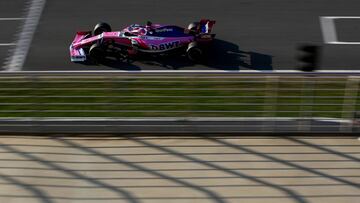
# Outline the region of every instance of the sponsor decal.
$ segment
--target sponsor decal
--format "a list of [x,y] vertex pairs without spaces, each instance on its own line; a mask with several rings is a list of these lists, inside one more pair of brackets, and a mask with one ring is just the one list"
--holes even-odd
[[154,31],[158,33],[165,32],[171,32],[174,30],[171,28],[165,28],[161,29],[157,29]]
[[155,50],[167,50],[176,48],[180,46],[180,41],[174,41],[170,42],[157,45],[150,45],[150,49]]
[[147,40],[163,40],[164,38],[163,37],[159,37],[147,36],[141,36],[142,39]]

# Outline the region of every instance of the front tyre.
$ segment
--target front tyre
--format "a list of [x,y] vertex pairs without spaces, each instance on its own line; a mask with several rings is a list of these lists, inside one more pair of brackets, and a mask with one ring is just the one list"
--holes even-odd
[[106,53],[104,49],[101,45],[97,44],[93,44],[90,48],[89,51],[89,55],[92,60],[98,63],[102,61],[103,61],[104,57],[105,59]]
[[94,28],[93,33],[94,37],[96,35],[98,35],[104,32],[111,32],[111,26],[109,24],[102,22],[100,23],[98,23]]

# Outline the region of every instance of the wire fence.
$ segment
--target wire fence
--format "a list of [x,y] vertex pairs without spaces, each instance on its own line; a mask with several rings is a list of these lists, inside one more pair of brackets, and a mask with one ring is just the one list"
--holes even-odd
[[[92,117],[100,118],[104,117],[109,118],[163,118],[168,117],[195,118],[282,118],[305,119],[318,118],[337,119],[350,123],[346,128],[351,130],[357,123],[360,110],[359,97],[360,76],[337,74],[243,74],[237,73],[225,74],[109,74],[25,74],[0,75],[0,118],[88,118]],[[307,129],[308,123],[299,125]],[[267,126],[274,124],[268,122]]]

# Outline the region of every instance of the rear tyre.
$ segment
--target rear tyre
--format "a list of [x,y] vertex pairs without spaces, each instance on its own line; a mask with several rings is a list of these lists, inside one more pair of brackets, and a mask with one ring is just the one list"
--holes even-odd
[[93,35],[98,35],[104,32],[111,32],[111,26],[109,24],[101,22],[102,23],[99,23],[95,26],[93,31]]
[[203,55],[204,57],[203,51],[199,46],[197,42],[191,42],[188,46],[186,53],[188,58],[189,59],[194,62],[201,62],[203,59]]
[[103,47],[101,45],[97,44],[93,44],[90,48],[89,51],[89,55],[92,60],[97,63],[98,63],[104,60],[105,56],[105,51]]

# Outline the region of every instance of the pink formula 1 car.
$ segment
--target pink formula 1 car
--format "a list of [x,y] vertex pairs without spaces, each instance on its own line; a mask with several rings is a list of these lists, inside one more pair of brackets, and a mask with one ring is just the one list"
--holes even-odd
[[100,23],[96,25],[93,31],[77,32],[75,38],[71,44],[70,51],[71,61],[76,62],[84,62],[90,60],[99,62],[107,57],[116,57],[125,59],[142,54],[165,55],[172,53],[186,54],[190,60],[197,62],[202,60],[207,47],[213,40],[215,36],[211,31],[215,21],[206,19],[203,19],[198,22],[191,23],[187,29],[178,26],[154,24],[148,22],[146,26],[135,24],[131,25],[120,31],[111,31],[111,27],[106,23]]

